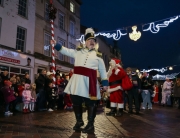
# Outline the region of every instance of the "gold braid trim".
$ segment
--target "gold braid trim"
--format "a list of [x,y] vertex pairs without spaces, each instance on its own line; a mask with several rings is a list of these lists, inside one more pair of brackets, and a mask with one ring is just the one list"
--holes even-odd
[[106,78],[102,79],[101,80],[101,81],[105,80],[109,80]]
[[90,96],[90,100],[98,100],[97,97],[93,96]]

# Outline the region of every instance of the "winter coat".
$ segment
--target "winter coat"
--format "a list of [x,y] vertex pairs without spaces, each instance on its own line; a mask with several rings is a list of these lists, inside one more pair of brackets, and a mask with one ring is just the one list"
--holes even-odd
[[162,92],[171,92],[171,82],[165,81],[163,84]]
[[24,90],[24,86],[20,85],[18,87],[18,96],[21,97],[22,97],[22,94]]
[[32,98],[31,94],[31,90],[29,89],[26,89],[29,87],[30,89],[30,86],[29,84],[25,84],[25,89],[22,94],[22,101],[25,103],[30,103],[33,98]]
[[9,103],[15,100],[16,99],[14,95],[14,91],[10,88],[6,86],[2,87],[1,91],[2,91],[4,98],[5,102],[8,103]]
[[31,102],[36,102],[37,97],[36,92],[36,90],[31,90],[31,95],[32,99]]
[[175,83],[174,90],[174,97],[180,97],[180,86],[179,86],[176,84]]
[[46,84],[47,77],[45,75],[41,74],[40,74],[38,78],[38,80],[37,78],[35,82],[36,84],[36,88],[37,90],[42,89],[44,89]]

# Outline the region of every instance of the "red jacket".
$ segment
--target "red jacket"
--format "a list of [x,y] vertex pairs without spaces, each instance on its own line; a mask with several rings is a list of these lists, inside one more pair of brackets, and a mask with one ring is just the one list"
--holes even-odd
[[18,96],[22,97],[22,94],[24,90],[24,86],[20,85],[18,87]]
[[3,94],[5,102],[8,103],[9,103],[15,100],[16,99],[14,95],[14,91],[10,88],[6,86],[4,86],[1,90]]

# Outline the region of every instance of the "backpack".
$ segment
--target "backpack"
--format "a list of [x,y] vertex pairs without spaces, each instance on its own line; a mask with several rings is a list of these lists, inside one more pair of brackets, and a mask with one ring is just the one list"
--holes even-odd
[[127,76],[129,75],[124,75],[126,76],[122,78],[122,87],[124,91],[129,90],[133,87],[133,85],[129,77]]

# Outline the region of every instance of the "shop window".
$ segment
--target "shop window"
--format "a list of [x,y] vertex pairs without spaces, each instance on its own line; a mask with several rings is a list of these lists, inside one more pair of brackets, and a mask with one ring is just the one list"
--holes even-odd
[[38,69],[38,73],[40,74],[41,73],[43,69]]
[[0,68],[1,72],[5,71],[6,69],[9,73],[9,67],[7,66],[0,65]]
[[10,72],[15,73],[20,73],[20,69],[18,68],[11,67],[10,70]]
[[18,10],[18,14],[24,17],[27,17],[27,0],[19,0]]
[[30,74],[29,70],[25,69],[21,69],[21,74],[26,74],[26,73]]

